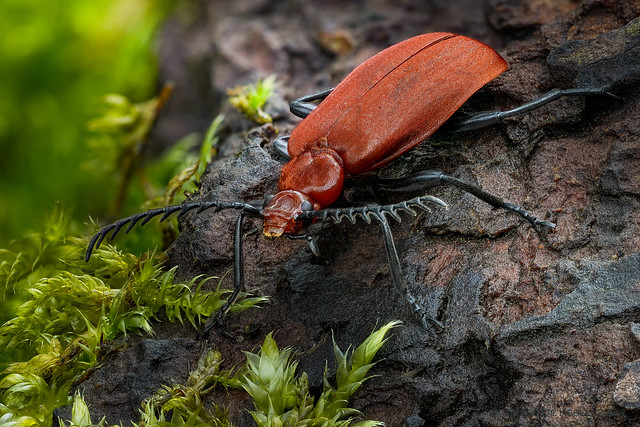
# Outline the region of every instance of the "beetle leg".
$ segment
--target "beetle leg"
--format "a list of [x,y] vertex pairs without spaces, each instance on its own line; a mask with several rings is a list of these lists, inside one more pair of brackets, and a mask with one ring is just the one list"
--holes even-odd
[[510,203],[495,195],[485,191],[479,187],[438,171],[426,171],[419,174],[403,178],[378,178],[376,184],[377,189],[389,194],[398,194],[423,193],[428,189],[439,186],[447,185],[451,185],[473,195],[494,207],[508,210],[517,214],[528,221],[537,230],[543,227],[555,228],[555,224],[541,220],[520,206]]
[[279,137],[275,139],[273,143],[274,145],[274,149],[278,155],[282,157],[286,160],[290,160],[290,157],[288,151],[288,147],[289,135],[281,137]]
[[206,325],[202,333],[205,336],[214,326],[223,325],[223,318],[229,311],[238,298],[239,294],[244,290],[244,265],[243,258],[242,235],[242,225],[245,213],[241,212],[236,221],[234,233],[234,265],[233,269],[234,275],[234,290],[218,313],[213,321]]
[[292,240],[296,240],[303,239],[307,240],[308,243],[311,250],[314,255],[319,256],[319,250],[315,242],[314,238],[310,235],[309,234],[291,235],[288,234],[285,236]]
[[243,257],[242,234],[242,225],[245,213],[241,212],[237,219],[234,234],[234,291],[218,314],[220,316],[224,316],[236,301],[240,292],[244,290],[244,264]]
[[295,115],[301,118],[307,117],[317,106],[313,101],[321,101],[325,98],[332,92],[334,88],[328,88],[293,100],[290,104],[290,111]]
[[620,98],[611,93],[604,87],[600,88],[555,89],[538,98],[510,110],[504,111],[487,111],[475,113],[459,118],[453,118],[453,132],[460,132],[478,129],[492,125],[500,122],[506,118],[526,112],[537,108],[545,104],[565,96],[585,96],[606,95],[616,98]]
[[388,260],[393,281],[397,289],[407,300],[419,318],[424,328],[430,330],[433,326],[439,333],[443,328],[442,323],[427,313],[418,303],[413,295],[409,291],[405,281],[405,276],[403,275],[399,259],[391,231],[389,224],[386,218],[382,214],[375,217],[381,222],[387,255]]

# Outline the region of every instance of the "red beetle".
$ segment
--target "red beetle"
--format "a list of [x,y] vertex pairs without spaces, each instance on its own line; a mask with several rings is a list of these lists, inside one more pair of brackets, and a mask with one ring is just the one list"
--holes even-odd
[[[354,223],[358,217],[370,223],[373,218],[381,223],[392,276],[395,284],[410,302],[425,327],[442,325],[424,311],[407,289],[388,222],[388,216],[400,222],[399,211],[417,215],[416,209],[429,210],[427,203],[445,205],[441,200],[428,196],[420,196],[404,202],[385,206],[374,205],[359,207],[326,209],[341,197],[345,176],[360,174],[380,168],[426,139],[445,123],[473,93],[506,70],[509,65],[493,48],[473,39],[449,33],[432,33],[414,37],[388,48],[361,64],[336,87],[299,98],[291,103],[291,113],[304,118],[289,137],[278,138],[275,142],[276,149],[291,160],[283,167],[279,183],[279,193],[265,200],[263,209],[251,203],[217,201],[193,202],[151,210],[122,219],[101,229],[90,241],[86,254],[86,260],[111,231],[111,239],[128,223],[127,232],[141,219],[143,225],[155,216],[162,215],[161,221],[173,213],[183,215],[192,210],[235,208],[241,210],[235,229],[234,279],[235,291],[220,314],[224,314],[244,285],[242,259],[241,226],[245,214],[264,218],[263,234],[268,237],[285,236],[313,240],[300,232],[305,226],[318,219],[339,221],[346,218]],[[554,228],[554,224],[540,220],[520,207],[509,203],[472,185],[438,171],[429,171],[408,178],[378,179],[376,184],[382,191],[393,192],[401,189],[411,193],[423,194],[428,188],[440,185],[454,185],[476,196],[495,207],[510,210],[528,220],[536,229],[542,226]],[[505,117],[524,112],[565,95],[589,95],[607,93],[605,89],[586,89],[555,90],[538,99],[508,111],[481,112],[456,120],[456,131],[476,129],[501,121]]]

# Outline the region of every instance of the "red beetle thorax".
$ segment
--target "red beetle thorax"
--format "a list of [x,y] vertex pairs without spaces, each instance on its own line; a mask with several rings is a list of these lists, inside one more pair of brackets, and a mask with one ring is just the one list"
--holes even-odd
[[315,211],[334,203],[339,197],[342,191],[345,174],[342,159],[335,151],[325,146],[313,146],[290,160],[283,168],[279,184],[279,191],[263,209],[264,223],[263,233],[269,237],[276,237],[285,234],[297,234],[302,227],[302,223],[294,220],[303,210],[302,204],[306,201]]

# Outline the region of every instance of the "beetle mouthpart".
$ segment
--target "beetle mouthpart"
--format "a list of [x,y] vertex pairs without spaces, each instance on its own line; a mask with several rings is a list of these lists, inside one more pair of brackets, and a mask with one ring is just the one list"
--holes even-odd
[[270,239],[274,239],[283,235],[284,233],[284,229],[276,227],[265,227],[263,230],[263,235],[268,238]]

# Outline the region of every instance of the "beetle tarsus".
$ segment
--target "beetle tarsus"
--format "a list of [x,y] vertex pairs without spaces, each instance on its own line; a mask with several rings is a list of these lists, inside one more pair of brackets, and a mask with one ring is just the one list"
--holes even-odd
[[318,247],[315,241],[312,236],[308,235],[306,235],[308,244],[310,249],[315,256],[319,256],[320,254],[319,248]]
[[557,226],[553,223],[542,220],[533,215],[529,212],[517,205],[505,202],[502,207],[512,212],[516,213],[528,221],[536,231],[542,231],[543,228],[549,228],[553,229]]
[[414,311],[418,317],[424,329],[429,330],[434,329],[438,334],[444,330],[444,325],[434,317],[428,314],[418,303],[414,296],[410,292],[406,291],[403,294],[406,299],[412,307]]
[[427,330],[434,328],[438,332],[442,331],[443,325],[436,319],[425,311],[420,305],[408,289],[399,259],[391,231],[388,221],[382,214],[376,217],[380,222],[383,230],[383,234],[388,261],[392,278],[397,290],[404,296],[418,316],[424,328]]
[[496,124],[507,118],[530,111],[550,102],[566,96],[596,96],[605,95],[617,99],[621,98],[610,92],[608,87],[604,87],[592,88],[554,89],[538,98],[521,105],[512,109],[504,111],[499,111],[495,110],[491,111],[478,112],[473,114],[453,119],[452,127],[454,132],[461,132],[479,129]]
[[209,332],[213,329],[219,334],[234,340],[238,339],[238,334],[231,330],[229,325],[226,321],[220,310],[214,317],[210,318],[203,328],[197,332],[198,339],[201,341],[207,341]]
[[203,328],[198,330],[197,332],[199,340],[206,340],[209,333],[212,329],[217,329],[222,330],[226,328],[226,323],[224,320],[223,316],[219,316],[221,312],[219,312],[213,317],[208,319]]
[[286,235],[288,238],[294,240],[303,239],[307,240],[309,246],[311,250],[314,255],[319,256],[319,250],[316,243],[314,239],[311,235],[307,234],[300,234],[298,235]]

